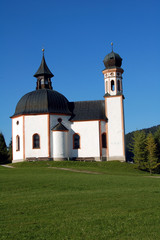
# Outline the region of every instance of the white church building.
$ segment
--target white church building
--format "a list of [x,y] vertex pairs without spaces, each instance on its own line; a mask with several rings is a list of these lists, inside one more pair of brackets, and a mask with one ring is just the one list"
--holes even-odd
[[122,58],[112,50],[103,60],[105,68],[102,72],[104,76],[104,100],[86,101],[69,102],[65,96],[58,92],[52,89],[52,84],[51,79],[53,76],[46,63],[43,50],[42,60],[39,68],[33,77],[37,77],[36,90],[26,94],[21,98],[17,104],[14,115],[12,117],[12,144],[13,158],[12,162],[19,162],[29,160],[63,160],[67,159],[76,160],[106,161],[115,160],[125,161],[125,147],[124,116],[123,99],[124,101],[122,82],[123,69],[121,68]]

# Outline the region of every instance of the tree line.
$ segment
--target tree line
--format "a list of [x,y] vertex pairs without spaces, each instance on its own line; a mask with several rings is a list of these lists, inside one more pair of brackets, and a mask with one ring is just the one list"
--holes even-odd
[[3,164],[8,163],[12,161],[12,139],[10,142],[8,148],[5,141],[5,139],[2,133],[0,133],[0,164]]
[[153,134],[152,132],[146,133],[144,130],[138,131],[133,132],[132,139],[128,146],[129,147],[129,151],[132,153],[132,157],[133,161],[137,166],[139,169],[150,172],[150,174],[155,173],[160,173],[160,127],[158,127],[156,131]]

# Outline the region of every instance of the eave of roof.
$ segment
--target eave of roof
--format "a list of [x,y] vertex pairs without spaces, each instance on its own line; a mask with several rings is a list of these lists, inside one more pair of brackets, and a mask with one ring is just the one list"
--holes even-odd
[[115,95],[111,95],[107,92],[104,96],[104,98],[107,97],[111,97],[122,96],[124,100],[125,98],[123,94],[124,93],[119,92]]
[[58,124],[50,130],[54,131],[69,131],[62,123],[58,123]]

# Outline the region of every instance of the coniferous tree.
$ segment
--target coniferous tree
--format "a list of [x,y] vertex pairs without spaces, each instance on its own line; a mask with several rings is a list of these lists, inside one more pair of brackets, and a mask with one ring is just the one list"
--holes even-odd
[[146,163],[145,165],[146,161],[146,136],[144,131],[135,131],[133,135],[132,141],[133,140],[131,145],[130,146],[130,150],[133,154],[134,155],[133,158],[134,163],[136,164],[138,168],[142,170],[146,170]]
[[157,156],[159,160],[160,163],[160,126],[155,133],[154,136],[155,142],[157,146]]
[[0,163],[7,163],[8,161],[8,152],[6,144],[4,137],[2,133],[0,133]]
[[12,138],[11,138],[8,149],[8,152],[9,158],[8,158],[11,163],[12,161]]
[[154,170],[158,167],[159,163],[158,165],[157,149],[157,145],[156,145],[154,137],[152,133],[150,133],[147,135],[146,142],[146,147],[147,155],[146,168],[150,173],[151,174],[153,173],[153,169]]

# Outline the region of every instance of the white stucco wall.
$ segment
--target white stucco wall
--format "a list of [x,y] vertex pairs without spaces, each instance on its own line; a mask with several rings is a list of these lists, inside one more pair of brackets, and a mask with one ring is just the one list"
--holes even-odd
[[[100,156],[99,136],[99,122],[97,121],[80,121],[78,122],[73,122],[71,126],[72,129],[71,130],[69,134],[70,149],[69,153],[70,157],[93,157],[99,158]],[[75,133],[79,133],[80,135],[80,149],[73,149],[73,134]]]
[[[49,153],[48,152],[48,143],[49,145],[48,136],[48,116],[47,114],[45,115],[31,115],[25,116],[25,158],[29,158],[34,157],[38,158],[39,157],[48,157]],[[40,137],[40,148],[38,149],[33,149],[33,135],[37,133]]]
[[105,121],[101,121],[101,133],[107,132],[106,131],[106,122]]
[[[19,160],[17,161],[22,161],[23,159],[23,116],[21,116],[19,117],[13,118],[12,121],[12,144],[13,158],[13,162]],[[16,138],[17,134],[20,138],[20,149],[18,152],[16,149]],[[17,125],[17,120],[20,123],[18,124]]]
[[123,111],[122,104],[121,100],[122,96],[117,96],[115,97],[107,98],[107,108],[108,126],[108,140],[109,156],[110,158],[114,157],[116,161],[116,157],[124,157],[124,153],[123,151],[124,147],[123,136],[123,122],[122,124],[123,116]]
[[[100,155],[100,141],[99,131],[101,128],[101,133],[106,132],[106,123],[102,120],[99,127],[99,121],[86,121],[72,122],[68,121],[71,116],[61,115],[51,115],[45,114],[43,115],[30,115],[18,117],[13,119],[13,154],[14,160],[23,160],[23,158],[45,158],[50,157],[55,159],[66,158],[88,158],[92,157],[98,159],[99,159]],[[62,118],[62,123],[69,131],[65,132],[61,131],[52,131],[51,129],[58,124],[58,118]],[[73,149],[73,135],[77,132],[80,136],[80,149]],[[33,149],[33,135],[37,133],[40,137],[40,149]],[[20,137],[20,151],[16,152],[16,137],[18,134]],[[106,149],[101,149],[102,156],[106,156]],[[19,125],[15,125],[17,121],[19,121]],[[50,143],[50,152],[49,149],[49,141]],[[50,121],[50,126],[48,125]]]
[[68,158],[68,132],[60,131],[53,131],[52,134],[53,142],[52,149],[53,149],[51,157],[53,157],[55,159],[59,159]]
[[[58,123],[58,119],[60,118],[62,119],[62,123],[69,131],[71,127],[72,122],[68,121],[70,117],[71,116],[63,115],[59,115],[51,114],[50,117],[50,143],[51,153],[51,157],[58,158],[60,158],[55,147],[55,145],[54,141],[56,134],[53,138],[54,131],[51,131],[51,129],[55,127]],[[67,145],[69,149],[69,147],[70,143],[69,143],[68,139],[67,141]],[[63,143],[61,138],[62,137],[58,136],[61,142],[61,144]],[[67,153],[65,149],[66,155],[67,158],[69,156],[67,156],[68,154],[68,150]],[[70,133],[67,133],[67,139],[69,134]],[[66,141],[66,137],[65,135],[65,139]],[[54,152],[56,151],[56,153]],[[60,145],[59,146],[60,148]],[[62,150],[61,151],[62,153]]]

